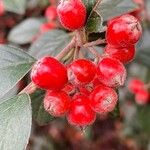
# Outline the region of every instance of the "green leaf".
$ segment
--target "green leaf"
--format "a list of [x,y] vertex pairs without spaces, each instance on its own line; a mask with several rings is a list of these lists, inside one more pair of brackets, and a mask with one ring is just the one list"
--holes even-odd
[[140,42],[137,47],[137,51],[136,60],[137,62],[146,66],[149,68],[150,66],[150,58],[149,60],[150,56],[150,45],[149,41],[150,35],[150,31],[147,29],[145,29],[143,33],[143,35]]
[[12,12],[20,14],[24,14],[25,12],[27,0],[3,0],[4,4],[6,10]]
[[100,16],[95,12],[93,12],[87,21],[86,27],[86,31],[90,33],[96,32],[94,33],[101,32],[103,28],[102,22],[103,24],[102,17]]
[[32,116],[30,99],[28,95],[24,94],[22,94],[20,95],[0,103],[0,149],[3,150],[22,150],[26,148],[29,139],[31,128]]
[[101,17],[102,15],[103,20],[106,21],[109,19],[113,18],[114,17],[119,16],[123,14],[125,14],[131,12],[137,8],[138,8],[136,4],[131,0],[101,0],[101,1],[97,7],[96,6],[95,10]]
[[48,113],[44,110],[43,104],[43,100],[44,98],[45,92],[41,90],[37,90],[36,92],[31,95],[31,103],[32,107],[33,117],[37,122],[39,125],[43,125],[47,124],[53,120],[55,118],[53,117]]
[[88,14],[88,17],[91,12],[97,0],[83,0],[84,5],[85,4]]
[[91,4],[89,1],[87,1],[89,5],[88,7],[90,7],[89,12],[90,10],[86,25],[86,31],[89,33],[94,33],[92,32],[98,33],[96,32],[101,32],[102,28],[103,28],[102,23],[103,25],[103,21],[101,15],[96,12],[95,9],[99,3],[102,1],[100,0],[95,0],[94,2],[93,0]]
[[44,34],[36,41],[31,45],[29,52],[31,55],[37,58],[40,58],[46,55],[49,55],[54,56],[60,52],[70,41],[71,37],[65,32],[61,30],[53,30],[51,31],[50,31]]
[[35,59],[23,51],[18,48],[13,47],[4,45],[0,45],[0,84],[1,82],[0,89],[0,98],[1,98],[10,90],[15,86],[17,82],[27,74],[31,68],[31,67],[35,61]]
[[150,115],[150,106],[148,105],[144,106],[138,106],[137,116],[138,122],[139,125],[142,131],[143,132],[144,132],[149,135],[150,135],[150,119],[149,121]]
[[38,18],[29,18],[25,20],[13,28],[10,32],[8,36],[8,40],[11,42],[18,44],[25,44],[30,43],[37,34],[38,34],[40,27],[42,23],[42,21]]

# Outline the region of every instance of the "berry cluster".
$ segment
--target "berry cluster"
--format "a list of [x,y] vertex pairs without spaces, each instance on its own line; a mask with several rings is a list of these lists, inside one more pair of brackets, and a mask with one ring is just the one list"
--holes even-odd
[[135,94],[135,99],[136,103],[141,105],[146,104],[148,103],[150,99],[148,98],[150,98],[150,94],[148,90],[149,86],[148,88],[149,85],[144,84],[144,82],[140,80],[135,78],[136,79],[132,79],[129,83],[128,87],[130,91],[134,94]]
[[[57,117],[62,116],[66,114],[67,119],[70,124],[79,126],[83,127],[89,125],[93,123],[96,117],[96,113],[100,114],[107,113],[111,112],[115,107],[118,100],[118,96],[115,90],[120,86],[124,85],[126,77],[126,70],[123,64],[129,62],[133,59],[135,52],[135,45],[138,41],[141,35],[142,31],[140,24],[136,18],[132,16],[127,14],[116,18],[109,21],[107,30],[106,35],[107,44],[104,55],[100,56],[98,63],[94,63],[90,60],[84,59],[76,59],[72,62],[66,66],[61,63],[56,59],[52,57],[45,57],[38,61],[33,67],[31,74],[31,78],[33,83],[40,88],[47,90],[44,100],[44,106],[46,111],[52,115]],[[62,24],[66,29],[73,30],[78,30],[84,26],[86,19],[86,9],[84,5],[81,0],[61,0],[61,1],[57,8],[57,12],[59,17]]]

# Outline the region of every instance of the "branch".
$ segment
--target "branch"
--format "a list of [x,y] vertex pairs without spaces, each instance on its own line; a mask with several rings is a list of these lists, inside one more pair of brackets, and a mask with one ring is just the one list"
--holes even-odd
[[82,46],[85,47],[89,47],[96,46],[97,45],[106,43],[106,40],[104,39],[98,39],[98,40],[87,43]]
[[76,39],[76,37],[73,37],[70,43],[58,54],[55,58],[59,60],[61,60],[71,49],[75,47]]

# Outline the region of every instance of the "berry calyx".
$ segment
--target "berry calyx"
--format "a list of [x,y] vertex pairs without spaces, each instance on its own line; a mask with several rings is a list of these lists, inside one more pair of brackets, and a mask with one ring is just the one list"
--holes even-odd
[[112,45],[110,45],[108,44],[105,49],[105,53],[110,56],[110,57],[115,58],[119,60],[123,63],[127,63],[133,60],[133,59],[135,55],[135,47],[134,45],[129,47],[116,47]]
[[143,89],[145,85],[143,81],[136,78],[134,79],[133,79],[129,82],[128,87],[131,92],[135,94],[139,92],[138,91],[142,90]]
[[139,104],[143,105],[148,103],[149,99],[149,94],[148,90],[144,89],[142,89],[138,91],[135,96],[135,100],[137,104]]
[[75,84],[84,84],[89,83],[94,79],[96,72],[96,68],[95,64],[88,60],[84,59],[79,59],[71,63],[68,67],[68,76],[69,80]]
[[45,14],[45,18],[46,16],[47,20],[51,21],[57,18],[57,13],[56,6],[50,6],[46,9]]
[[108,23],[108,28],[106,33],[106,37],[108,44],[113,45],[116,47],[128,47],[137,43],[140,38],[142,33],[142,29],[140,24],[138,20],[138,19],[131,15],[127,14],[125,15],[123,15],[114,19]]
[[86,8],[82,2],[81,0],[61,0],[60,3],[57,8],[57,13],[61,23],[66,29],[73,30],[78,29],[84,26],[86,19]]
[[94,89],[90,95],[90,102],[92,109],[96,112],[101,114],[103,113],[107,113],[112,111],[115,107],[117,103],[118,99],[117,93],[111,88],[101,85],[99,86],[98,86]]
[[50,90],[59,90],[64,87],[64,85],[68,82],[67,75],[67,71],[64,65],[59,62],[59,61],[52,57],[51,57],[48,56],[41,59],[35,63],[31,72],[31,78],[33,83],[40,88]]
[[79,127],[84,127],[91,124],[95,121],[96,115],[96,113],[91,109],[90,104],[90,99],[89,101],[88,97],[81,95],[75,95],[70,105],[70,107],[69,111],[67,115],[67,119],[70,124],[72,125],[81,126]]
[[70,101],[70,97],[63,91],[56,92],[52,91],[47,91],[47,92],[44,99],[44,107],[47,112],[51,115],[57,117],[59,117],[65,114],[69,109]]
[[109,87],[113,87],[113,88],[124,85],[124,84],[126,77],[126,70],[122,63],[118,60],[113,58],[107,57],[105,58],[104,58],[99,62],[97,70],[98,76],[99,79],[101,83]]

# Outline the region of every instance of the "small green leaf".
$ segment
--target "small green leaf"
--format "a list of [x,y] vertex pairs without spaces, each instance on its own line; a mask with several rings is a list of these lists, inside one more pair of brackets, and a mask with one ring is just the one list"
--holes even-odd
[[27,0],[3,0],[4,4],[6,10],[12,12],[20,14],[24,14],[25,12]]
[[29,139],[31,128],[32,116],[30,99],[28,95],[24,94],[22,94],[20,95],[0,103],[0,149],[3,150],[24,150],[26,147]]
[[100,15],[101,15],[104,21],[108,21],[107,20],[117,16],[131,12],[139,7],[131,0],[101,0],[101,3],[100,1],[99,5],[96,6],[95,11]]
[[31,68],[31,67],[35,61],[35,59],[23,51],[18,48],[13,47],[4,45],[0,45],[0,85],[0,98],[1,98],[10,90],[15,86],[17,82],[27,74]]
[[44,98],[45,92],[41,90],[37,90],[36,92],[31,95],[31,103],[32,107],[33,117],[38,123],[39,125],[43,125],[47,124],[53,120],[55,118],[53,117],[48,113],[44,110],[43,104],[43,100]]
[[97,0],[83,0],[84,5],[85,4],[88,14],[89,15],[87,15],[88,17],[91,12]]
[[37,58],[40,58],[46,55],[56,56],[55,55],[57,54],[70,42],[71,38],[67,33],[61,30],[53,30],[51,31],[50,31],[44,34],[36,41],[31,45],[29,52],[31,55]]
[[42,21],[40,19],[36,18],[29,18],[25,20],[13,28],[10,32],[8,36],[8,40],[11,42],[18,44],[25,44],[30,43],[37,34],[38,34],[40,26],[42,23]]
[[90,33],[94,33],[92,32],[98,33],[96,32],[101,32],[103,27],[102,22],[103,24],[102,17],[100,16],[95,12],[93,12],[88,20],[87,19],[86,30]]

